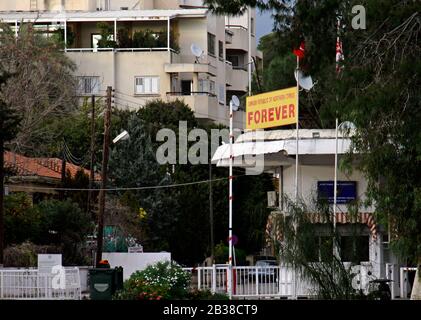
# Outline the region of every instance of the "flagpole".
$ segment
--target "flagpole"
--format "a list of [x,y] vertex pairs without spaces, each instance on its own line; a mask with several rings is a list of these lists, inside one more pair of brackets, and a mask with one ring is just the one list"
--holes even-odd
[[[297,89],[296,114],[297,117],[296,122],[296,157],[295,170],[296,168],[295,177],[295,196],[296,208],[298,208],[298,176],[299,154],[299,71],[299,56],[297,56],[297,71],[296,69],[297,75]],[[293,272],[293,298],[297,298],[297,290],[296,271],[294,267]],[[297,233],[297,224],[295,220],[293,223],[294,230],[295,236]]]
[[296,161],[295,168],[296,166],[295,179],[295,199],[297,207],[298,205],[298,179],[299,151],[299,71],[299,58],[297,55],[297,70],[296,68],[297,76],[297,85],[296,83],[297,89],[297,93],[296,112],[297,116],[296,123]]

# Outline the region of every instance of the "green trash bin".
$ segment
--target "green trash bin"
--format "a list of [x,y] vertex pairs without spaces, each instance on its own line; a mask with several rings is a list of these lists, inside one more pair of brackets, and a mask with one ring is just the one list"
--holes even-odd
[[114,269],[102,268],[89,269],[90,285],[90,296],[91,300],[111,300],[116,291],[122,288],[123,272],[122,267]]

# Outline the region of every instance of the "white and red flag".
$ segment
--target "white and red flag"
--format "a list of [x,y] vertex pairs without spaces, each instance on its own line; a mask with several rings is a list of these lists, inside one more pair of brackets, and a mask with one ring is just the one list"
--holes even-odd
[[337,32],[336,51],[336,69],[337,73],[339,73],[343,67],[342,64],[343,60],[344,62],[344,57],[342,41],[340,39],[340,33],[341,19],[339,16],[337,19]]

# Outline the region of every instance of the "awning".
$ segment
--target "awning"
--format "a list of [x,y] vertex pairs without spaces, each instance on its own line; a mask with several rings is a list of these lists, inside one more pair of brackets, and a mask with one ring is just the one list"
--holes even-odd
[[[265,141],[233,143],[233,152],[234,158],[238,163],[238,158],[245,156],[267,155],[279,153],[283,156],[295,156],[297,153],[296,140],[289,139],[287,140]],[[316,139],[305,139],[299,140],[298,155],[326,155],[335,154],[336,143],[335,139]],[[224,144],[217,149],[212,159],[212,163],[216,163],[223,166],[230,157],[230,144]],[[338,140],[338,154],[344,154],[349,151],[351,144],[351,140],[342,138]]]

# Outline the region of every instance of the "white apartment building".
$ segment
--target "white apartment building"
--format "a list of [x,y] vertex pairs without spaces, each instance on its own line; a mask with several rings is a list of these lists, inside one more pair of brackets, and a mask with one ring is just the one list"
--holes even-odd
[[[61,33],[65,52],[77,66],[76,75],[79,79],[79,95],[88,97],[93,95],[104,96],[108,85],[115,90],[115,103],[118,107],[134,109],[142,107],[148,100],[160,98],[169,101],[176,99],[183,99],[194,112],[197,119],[229,125],[229,111],[227,106],[233,94],[241,98],[248,94],[254,69],[261,66],[262,53],[257,50],[255,31],[256,12],[251,8],[245,15],[237,17],[225,17],[212,15],[200,0],[17,0],[0,2],[0,20],[9,24],[15,29],[17,35],[21,23],[33,22],[38,30],[47,36]],[[234,127],[244,128],[246,113],[240,110],[234,114]],[[102,44],[100,23],[107,27],[109,44]],[[193,52],[203,52],[199,58]],[[192,45],[197,49],[192,51]]]

